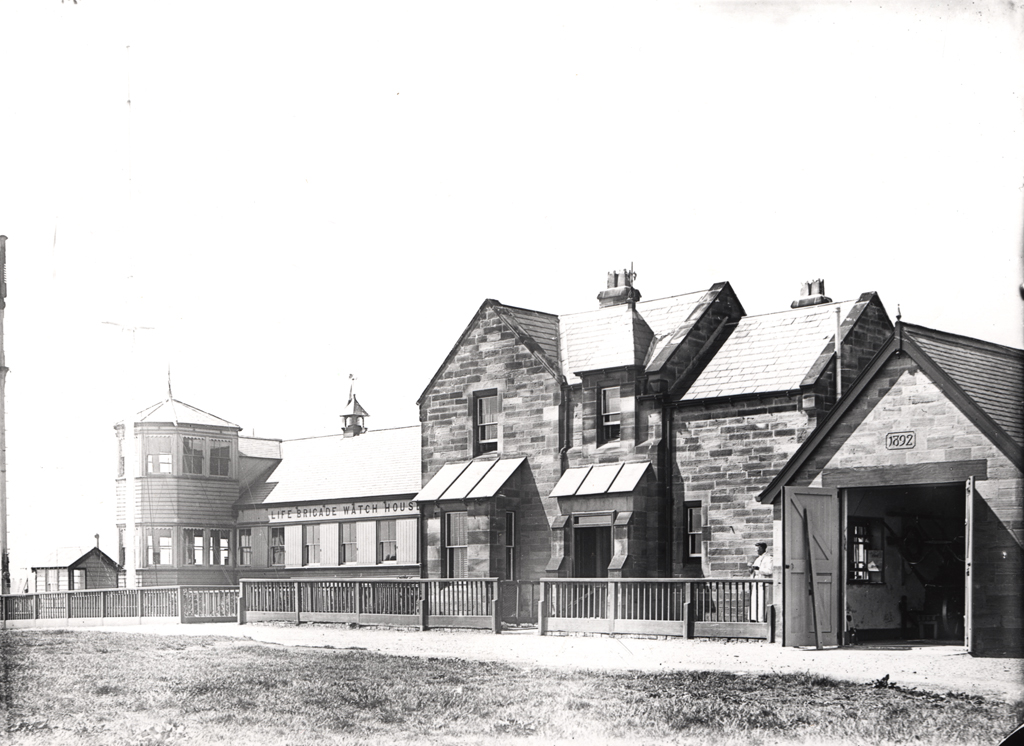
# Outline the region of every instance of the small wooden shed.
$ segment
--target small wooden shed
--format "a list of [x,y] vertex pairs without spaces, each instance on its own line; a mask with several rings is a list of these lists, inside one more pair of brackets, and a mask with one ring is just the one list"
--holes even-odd
[[60,549],[55,552],[53,563],[31,567],[34,578],[33,591],[38,592],[102,589],[124,587],[124,569],[96,546],[83,554],[80,548]]

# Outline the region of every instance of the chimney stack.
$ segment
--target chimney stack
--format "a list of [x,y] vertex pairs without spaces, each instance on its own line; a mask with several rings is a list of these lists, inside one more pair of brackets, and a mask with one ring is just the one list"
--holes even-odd
[[802,283],[801,292],[801,297],[791,303],[791,308],[797,308],[822,304],[831,303],[833,300],[825,295],[825,286],[823,278]]
[[628,303],[635,303],[641,298],[641,294],[633,285],[636,275],[631,269],[627,270],[608,272],[607,289],[600,291],[597,297],[602,308]]

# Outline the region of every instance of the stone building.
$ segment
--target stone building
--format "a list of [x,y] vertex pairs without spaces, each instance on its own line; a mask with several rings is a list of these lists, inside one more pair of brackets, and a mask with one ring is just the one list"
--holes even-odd
[[485,301],[420,397],[425,488],[415,499],[423,508],[427,576],[489,576],[520,579],[547,577],[661,577],[742,572],[755,539],[772,539],[771,512],[756,502],[757,494],[836,400],[834,336],[839,329],[842,378],[851,382],[884,341],[892,325],[875,293],[838,304],[825,297],[820,281],[790,308],[775,314],[748,318],[729,283],[665,299],[642,300],[629,271],[611,273],[595,310],[559,316]]
[[[351,393],[338,435],[284,441],[243,437],[236,425],[170,398],[138,415],[135,495],[138,577],[143,585],[236,583],[239,578],[470,577],[525,581],[547,578],[743,578],[760,541],[772,551],[775,612],[784,645],[833,644],[908,636],[963,640],[973,653],[1021,654],[1024,517],[1021,472],[1024,461],[1024,352],[891,320],[873,291],[836,303],[825,295],[822,281],[807,283],[790,307],[748,316],[729,283],[661,299],[643,300],[629,271],[611,273],[594,309],[561,316],[484,300],[421,393],[419,426],[376,431],[365,428],[367,413]],[[119,480],[119,521],[124,523],[124,477]]]
[[865,371],[757,497],[772,512],[776,545],[782,546],[785,565],[775,579],[783,613],[783,639],[786,644],[830,644],[903,635],[963,640],[969,652],[988,655],[1024,654],[1024,495],[1021,477],[1024,470],[1024,351],[898,322],[895,330]]

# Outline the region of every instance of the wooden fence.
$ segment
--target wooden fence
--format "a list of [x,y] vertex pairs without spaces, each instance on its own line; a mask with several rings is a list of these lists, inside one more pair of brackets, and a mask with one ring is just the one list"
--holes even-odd
[[771,579],[562,579],[540,580],[539,633],[560,632],[620,634],[646,634],[684,637],[757,638],[773,641],[775,624]]
[[99,626],[154,623],[159,622],[168,623],[234,622],[238,615],[238,589],[234,587],[175,586],[54,592],[0,596],[0,622],[9,628],[40,627]]
[[350,623],[364,625],[413,626],[422,629],[445,627],[490,629],[497,634],[501,629],[501,606],[499,585],[496,579],[293,580],[285,581],[242,579],[240,592],[239,623],[264,621],[319,622]]

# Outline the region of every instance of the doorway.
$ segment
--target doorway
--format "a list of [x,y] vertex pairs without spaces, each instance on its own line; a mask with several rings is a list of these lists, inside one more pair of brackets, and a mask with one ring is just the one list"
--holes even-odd
[[583,527],[577,524],[573,529],[573,570],[574,577],[583,578],[608,578],[608,569],[611,559],[612,540],[610,526],[595,526]]
[[875,642],[918,641],[963,645],[965,624],[965,484],[960,482],[946,484],[866,487],[844,489],[845,517],[845,641],[851,644]]

